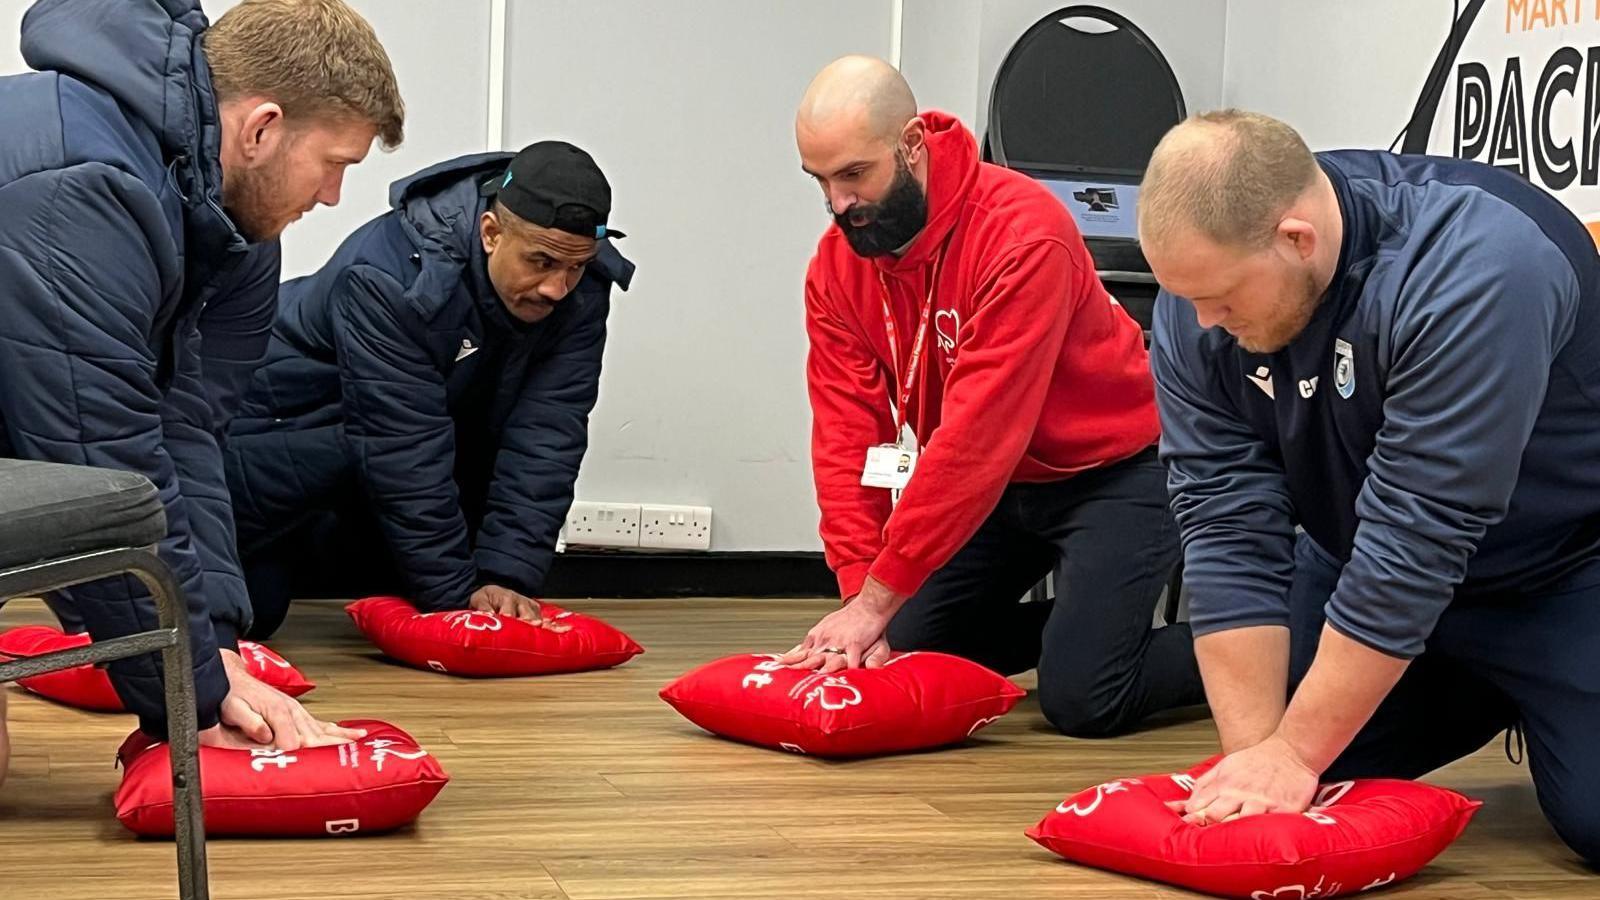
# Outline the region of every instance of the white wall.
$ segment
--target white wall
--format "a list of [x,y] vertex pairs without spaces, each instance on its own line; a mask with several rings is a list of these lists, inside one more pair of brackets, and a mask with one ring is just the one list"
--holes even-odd
[[[340,205],[316,209],[286,231],[283,238],[285,278],[316,270],[327,259],[343,238],[364,222],[387,209],[388,186],[396,180],[443,159],[486,150],[490,0],[449,0],[448,9],[437,0],[347,0],[372,26],[391,59],[407,110],[405,140],[398,150],[384,153],[376,144],[364,162],[348,170]],[[204,7],[213,22],[236,4],[237,0],[205,0]]]
[[0,5],[0,34],[6,37],[0,43],[0,75],[26,71],[27,67],[23,61],[20,49],[20,25],[28,4],[10,0]]
[[[400,149],[389,154],[375,147],[365,162],[348,170],[341,203],[334,208],[318,208],[289,229],[283,237],[285,277],[304,274],[320,266],[346,234],[386,208],[389,183],[443,158],[485,150],[490,0],[450,0],[448,15],[437,0],[348,0],[372,25],[391,57],[407,108],[406,139]],[[0,45],[0,75],[27,70],[18,47],[21,18],[31,3],[21,0],[0,0],[0,35],[8,36]],[[205,0],[204,8],[212,22],[237,4],[238,0]],[[451,48],[447,64],[441,63],[440,48]]]
[[890,0],[711,0],[651,4],[611,0],[512,0],[509,10],[510,49],[507,54],[506,141],[512,148],[543,138],[568,139],[592,152],[614,186],[613,223],[630,235],[618,245],[639,267],[634,289],[615,295],[600,403],[591,422],[591,447],[577,489],[583,499],[712,505],[714,550],[810,550],[820,548],[809,462],[810,415],[804,385],[803,277],[807,261],[828,221],[820,192],[801,172],[793,138],[793,110],[810,77],[831,59],[850,52],[889,53]]
[[1316,3],[1275,0],[1228,0],[1223,96],[1227,104],[1277,116],[1298,129],[1313,150],[1347,147],[1387,148],[1408,118],[1436,55],[1448,35],[1452,13],[1450,0],[1342,0]]
[[975,125],[978,110],[988,104],[989,84],[980,84],[980,48],[987,4],[978,0],[903,0],[902,38],[900,68],[913,90],[921,107],[941,110],[957,116],[970,128]]

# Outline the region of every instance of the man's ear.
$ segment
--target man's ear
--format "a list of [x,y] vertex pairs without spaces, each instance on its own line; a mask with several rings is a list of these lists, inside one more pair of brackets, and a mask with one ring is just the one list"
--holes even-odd
[[496,216],[492,210],[486,210],[480,218],[480,237],[486,254],[492,255],[503,235],[503,229]]
[[1307,220],[1291,216],[1281,220],[1277,227],[1277,235],[1286,241],[1300,262],[1308,261],[1315,252],[1319,238],[1314,226]]
[[268,101],[250,101],[239,124],[237,135],[238,139],[239,155],[247,164],[256,165],[274,155],[287,142],[287,126],[282,108],[277,103]]
[[908,165],[916,165],[921,158],[926,149],[926,124],[919,115],[910,119],[901,131],[900,144]]

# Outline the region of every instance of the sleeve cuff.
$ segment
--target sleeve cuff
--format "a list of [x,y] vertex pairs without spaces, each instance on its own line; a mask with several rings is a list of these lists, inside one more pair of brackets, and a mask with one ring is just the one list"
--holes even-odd
[[1397,645],[1393,638],[1386,640],[1367,631],[1354,628],[1346,621],[1336,606],[1330,602],[1326,612],[1326,620],[1328,625],[1345,637],[1362,645],[1373,651],[1398,660],[1409,661],[1421,655],[1425,647],[1425,639],[1420,637],[1407,641],[1402,645]]
[[474,566],[457,578],[452,579],[451,583],[429,589],[417,589],[412,603],[423,612],[443,612],[467,608],[471,596],[484,582],[484,576]]
[[542,591],[542,572],[536,581],[524,575],[520,576],[492,568],[487,568],[480,562],[473,585],[475,590],[486,585],[495,585],[511,589],[531,598],[537,598]]
[[1191,615],[1190,624],[1192,635],[1197,638],[1211,634],[1251,627],[1267,626],[1290,627],[1290,619],[1286,616],[1254,616],[1236,619],[1194,620]]
[[212,624],[218,650],[230,650],[238,653],[238,637],[235,622],[213,619]]
[[923,563],[899,553],[891,547],[885,547],[871,566],[868,574],[901,596],[909,597],[916,593],[933,571]]
[[857,562],[840,567],[836,573],[842,599],[847,600],[858,594],[862,590],[871,562]]

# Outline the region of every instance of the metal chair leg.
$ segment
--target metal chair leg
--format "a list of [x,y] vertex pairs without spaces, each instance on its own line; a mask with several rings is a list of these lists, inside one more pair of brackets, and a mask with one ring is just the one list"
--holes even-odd
[[174,805],[173,809],[181,900],[208,900],[209,896],[198,746],[196,700],[186,609],[182,601],[183,596],[170,571],[152,549],[131,570],[148,588],[155,600],[161,628],[175,630],[176,641],[162,651]]

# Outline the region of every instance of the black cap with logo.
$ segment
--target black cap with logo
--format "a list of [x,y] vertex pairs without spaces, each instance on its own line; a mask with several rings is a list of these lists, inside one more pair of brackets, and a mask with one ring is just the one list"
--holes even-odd
[[596,239],[625,237],[623,233],[609,228],[606,224],[611,205],[611,193],[609,183],[591,156],[572,144],[560,141],[543,141],[527,146],[513,158],[504,173],[485,182],[479,190],[483,196],[493,196],[511,213],[534,224]]

